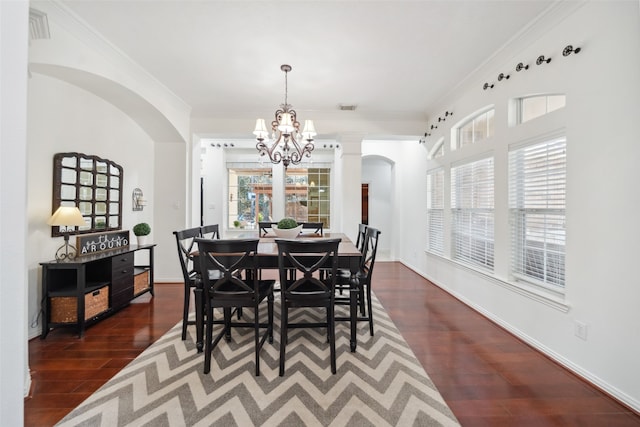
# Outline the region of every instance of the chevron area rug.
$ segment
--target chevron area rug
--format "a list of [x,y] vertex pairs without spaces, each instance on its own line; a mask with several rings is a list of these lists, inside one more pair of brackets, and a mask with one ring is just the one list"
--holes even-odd
[[[212,354],[211,374],[203,375],[204,355],[196,351],[194,340],[195,328],[190,326],[190,336],[183,342],[179,323],[63,419],[57,426],[105,426],[159,427],[170,426],[408,426],[459,426],[457,420],[378,301],[374,298],[375,337],[370,337],[367,322],[358,322],[358,350],[352,354],[349,349],[349,322],[337,322],[336,331],[337,375],[331,375],[326,329],[293,329],[289,331],[285,377],[278,377],[279,355],[279,298],[276,296],[274,344],[266,342],[261,352],[261,375],[256,378],[252,328],[233,328],[231,342],[221,341]],[[292,322],[302,320],[319,321],[324,314],[292,309]],[[338,307],[336,315],[346,315],[346,308]],[[251,311],[245,310],[245,316],[250,319]],[[266,317],[266,306],[262,311]]]

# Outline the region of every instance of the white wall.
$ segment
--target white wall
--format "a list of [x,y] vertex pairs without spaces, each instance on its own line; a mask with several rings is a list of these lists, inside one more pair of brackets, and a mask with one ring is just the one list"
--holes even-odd
[[[130,230],[138,221],[152,224],[151,241],[159,232],[153,227],[156,202],[154,195],[154,143],[139,125],[117,108],[88,92],[75,86],[50,77],[33,72],[29,81],[28,102],[28,213],[27,260],[29,279],[29,338],[40,334],[41,322],[36,324],[41,302],[40,282],[41,270],[38,263],[54,259],[55,250],[63,243],[63,238],[51,238],[51,228],[46,223],[51,214],[53,163],[54,154],[60,152],[80,152],[112,160],[123,167],[122,224],[124,230]],[[132,211],[132,192],[134,188],[142,188],[149,205],[142,211]]]
[[0,2],[0,344],[0,426],[23,426],[23,397],[29,389],[30,383],[27,358],[28,354],[26,343],[27,327],[26,309],[27,293],[26,255],[28,249],[25,240],[27,225],[26,215],[27,195],[27,177],[25,166],[27,153],[26,142],[26,110],[28,34],[28,2]]
[[[442,101],[432,117],[454,110],[454,118],[439,127],[427,144],[444,136],[446,148],[450,143],[449,126],[455,121],[493,103],[496,109],[496,137],[428,163],[427,169],[442,166],[448,171],[452,162],[482,152],[493,152],[496,159],[496,264],[494,274],[488,276],[463,268],[443,258],[427,254],[423,260],[404,259],[413,268],[544,352],[606,390],[634,408],[640,411],[640,332],[637,314],[640,289],[635,263],[640,252],[640,224],[637,213],[640,206],[640,194],[635,187],[640,180],[640,129],[636,121],[640,114],[640,32],[638,2],[590,2],[553,27],[541,32],[532,32],[500,55],[505,61],[491,63],[472,76],[472,85]],[[506,160],[508,145],[551,132],[565,132],[568,144],[566,294],[560,301],[506,285],[509,280]],[[507,126],[508,101],[513,97],[549,92],[567,94],[567,107],[512,129]],[[574,333],[576,320],[588,325],[587,341],[577,338]],[[562,49],[569,44],[583,49],[580,53],[562,57]],[[405,230],[403,237],[406,242],[418,238],[424,248],[424,237]],[[535,59],[542,54],[553,59],[549,64],[535,65]],[[520,60],[530,65],[529,70],[516,73],[514,67]],[[497,82],[496,77],[501,71],[512,74],[508,81]],[[496,83],[494,89],[482,90],[483,81]],[[417,193],[421,204],[426,195]]]
[[376,257],[379,258],[389,259],[391,255],[391,242],[392,238],[391,225],[393,221],[392,213],[395,188],[393,163],[384,158],[371,156],[362,158],[362,184],[368,184],[368,213],[369,225],[381,231]]

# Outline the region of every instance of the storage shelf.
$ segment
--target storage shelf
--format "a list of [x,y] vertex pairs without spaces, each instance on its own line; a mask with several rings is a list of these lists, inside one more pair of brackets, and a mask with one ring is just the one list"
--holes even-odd
[[[51,297],[68,296],[76,296],[77,289],[74,285],[64,286],[64,287],[49,291],[47,295]],[[96,290],[105,286],[109,285],[110,281],[101,281],[99,282],[87,282],[83,289],[84,294],[90,293]]]

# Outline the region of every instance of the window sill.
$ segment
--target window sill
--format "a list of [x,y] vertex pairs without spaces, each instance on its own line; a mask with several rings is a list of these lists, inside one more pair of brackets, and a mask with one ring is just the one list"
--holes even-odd
[[565,300],[563,295],[556,292],[548,291],[523,281],[516,282],[506,281],[484,271],[465,264],[461,263],[431,252],[425,251],[425,255],[435,257],[455,267],[463,269],[488,281],[527,298],[543,304],[564,313],[568,313],[570,309],[570,305]]

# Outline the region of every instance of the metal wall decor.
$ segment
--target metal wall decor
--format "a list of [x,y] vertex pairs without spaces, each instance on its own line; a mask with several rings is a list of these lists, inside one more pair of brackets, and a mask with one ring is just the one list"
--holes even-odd
[[540,65],[544,63],[550,63],[552,59],[550,58],[545,58],[545,56],[543,55],[541,55],[537,58],[536,63],[538,65]]
[[144,207],[145,205],[146,207],[146,201],[144,198],[142,190],[138,188],[135,188],[132,193],[132,210],[135,211],[142,211]]
[[[444,117],[440,116],[439,116],[437,121],[438,123],[446,121],[447,117],[452,116],[454,112],[446,111],[445,110]],[[426,143],[426,138],[432,135],[430,132],[425,132],[422,138],[421,137],[417,143],[422,144]],[[438,128],[439,127],[435,124],[431,124],[429,130],[433,130]]]
[[568,56],[572,53],[577,54],[581,51],[581,48],[579,47],[573,48],[573,46],[571,45],[567,45],[564,49],[562,53],[563,56]]
[[523,70],[528,70],[529,68],[529,64],[525,65],[521,62],[517,64],[515,69],[518,73],[519,72]]

